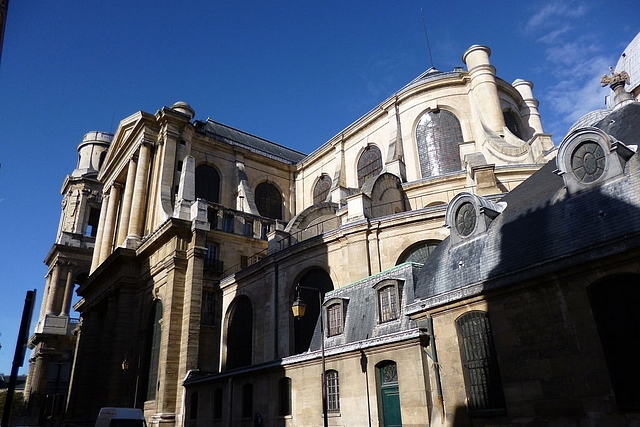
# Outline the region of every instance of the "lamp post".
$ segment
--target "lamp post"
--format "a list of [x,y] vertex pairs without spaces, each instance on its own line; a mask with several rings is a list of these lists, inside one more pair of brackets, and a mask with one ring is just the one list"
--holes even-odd
[[327,406],[326,377],[325,357],[324,336],[324,316],[322,306],[322,293],[319,289],[297,285],[296,287],[297,295],[296,299],[292,305],[292,311],[295,318],[299,319],[304,316],[306,309],[306,303],[300,298],[300,289],[311,290],[318,293],[321,325],[321,362],[322,372],[321,376],[322,388],[322,407],[324,427],[328,427]]

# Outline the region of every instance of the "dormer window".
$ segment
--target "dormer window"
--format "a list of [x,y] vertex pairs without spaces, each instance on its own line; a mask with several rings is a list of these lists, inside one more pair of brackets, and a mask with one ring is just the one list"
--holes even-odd
[[325,303],[326,322],[327,336],[334,336],[342,334],[344,331],[344,327],[346,311],[346,300],[342,298],[332,298]]
[[495,203],[483,197],[470,193],[463,192],[455,196],[450,203],[445,216],[446,226],[451,229],[451,240],[452,244],[460,243],[486,232],[492,221],[501,213],[505,206],[505,203]]
[[624,168],[627,161],[634,153],[631,149],[600,129],[593,127],[584,127],[570,133],[561,144],[556,159],[558,169],[556,173],[562,176],[567,189],[571,194],[586,189],[623,174]]
[[379,283],[373,288],[376,290],[377,296],[378,319],[379,323],[383,323],[395,320],[400,317],[400,297],[401,293],[398,282],[395,280],[386,280]]

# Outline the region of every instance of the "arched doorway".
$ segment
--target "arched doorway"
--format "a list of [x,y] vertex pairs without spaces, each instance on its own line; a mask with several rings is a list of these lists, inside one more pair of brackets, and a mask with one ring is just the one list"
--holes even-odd
[[397,364],[392,361],[384,361],[376,365],[376,371],[382,423],[383,427],[401,427],[402,425],[399,388],[398,383]]

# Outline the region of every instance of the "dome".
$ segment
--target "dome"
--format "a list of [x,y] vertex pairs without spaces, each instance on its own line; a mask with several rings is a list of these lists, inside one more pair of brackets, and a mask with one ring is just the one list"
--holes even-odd
[[629,84],[625,87],[629,92],[633,92],[640,84],[640,33],[638,33],[628,46],[625,49],[621,55],[615,68],[615,72],[618,73],[625,70],[629,76]]
[[573,131],[579,128],[588,127],[593,126],[612,112],[611,110],[607,109],[599,109],[587,113],[578,119],[569,129],[566,133],[567,136]]

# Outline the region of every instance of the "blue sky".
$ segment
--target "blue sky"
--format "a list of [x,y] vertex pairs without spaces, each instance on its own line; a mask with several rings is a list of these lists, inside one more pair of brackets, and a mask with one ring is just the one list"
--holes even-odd
[[49,1],[23,0],[10,3],[0,73],[0,272],[0,371],[9,374],[26,290],[38,290],[37,314],[47,269],[42,262],[54,242],[60,211],[62,181],[76,167],[77,147],[86,131],[115,131],[119,121],[139,110],[154,113],[163,106],[186,100],[196,111],[196,119],[210,118],[308,154],[430,67],[421,9],[427,26],[434,65],[443,72],[462,65],[461,54],[473,44],[489,45],[498,76],[509,82],[519,78],[533,82],[545,129],[558,145],[569,126],[584,113],[603,107],[607,91],[598,83],[639,30],[632,19],[640,15],[640,1],[623,0],[616,3],[589,1],[472,1],[440,2],[421,0],[383,1],[188,1],[182,2],[132,1]]

